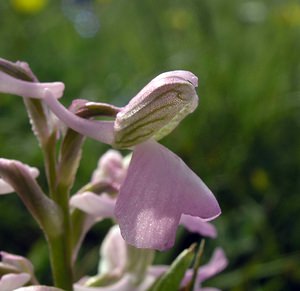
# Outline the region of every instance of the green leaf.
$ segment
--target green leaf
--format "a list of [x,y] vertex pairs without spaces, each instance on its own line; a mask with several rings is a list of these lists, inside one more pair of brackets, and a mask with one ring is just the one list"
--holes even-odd
[[188,289],[186,290],[194,290],[194,285],[195,285],[198,272],[198,270],[200,266],[203,253],[204,249],[205,241],[206,240],[202,239],[199,247],[197,251],[196,250],[195,259],[193,265],[193,274],[191,282],[188,283],[186,288]]
[[162,277],[160,277],[148,291],[170,291],[179,290],[180,288],[180,284],[183,278],[186,271],[189,267],[191,264],[194,257],[194,255],[196,244],[192,244],[189,248],[185,250],[177,257],[168,270]]

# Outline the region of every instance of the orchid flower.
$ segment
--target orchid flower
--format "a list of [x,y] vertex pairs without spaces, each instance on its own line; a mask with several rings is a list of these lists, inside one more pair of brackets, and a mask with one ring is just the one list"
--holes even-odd
[[[90,184],[86,188],[97,191],[97,185],[107,183],[117,190],[119,190],[126,176],[129,164],[131,159],[131,155],[128,155],[123,158],[119,151],[113,150],[109,150],[99,159],[97,169],[93,172]],[[95,193],[92,191],[84,191],[84,192],[73,195],[70,200],[70,205],[83,211],[90,215],[93,219],[94,223],[106,218],[114,218],[114,211],[117,197],[113,197],[104,192],[102,193]],[[201,235],[214,238],[217,236],[217,230],[212,224],[198,217],[182,214],[179,223],[189,230],[191,232],[195,232]]]
[[0,254],[1,258],[0,267],[0,273],[3,275],[0,280],[0,290],[5,291],[12,291],[24,285],[29,283],[36,284],[37,281],[34,275],[33,266],[31,262],[27,259],[21,256],[16,255],[1,251]]
[[[0,290],[3,291],[64,291],[58,288],[46,286],[38,285],[37,286],[38,282],[35,277],[34,273],[34,269],[32,264],[27,258],[2,251],[0,253],[1,258],[0,267],[1,278],[0,279]],[[22,287],[29,284],[35,284],[31,286]]]
[[115,150],[109,150],[99,159],[97,168],[93,173],[89,184],[87,185],[80,191],[71,197],[70,202],[71,206],[79,209],[93,217],[96,222],[104,218],[112,218],[114,215],[114,211],[116,199],[115,197],[110,195],[103,191],[109,188],[117,193],[126,175],[126,169],[123,163],[123,159],[120,153]]
[[[64,291],[61,289],[47,286],[37,285],[38,283],[35,277],[32,263],[27,259],[21,256],[16,255],[5,252],[0,252],[1,257],[0,268],[0,272],[2,276],[0,278],[0,290],[3,291]],[[24,287],[23,286],[30,284],[35,284],[35,285]]]
[[30,279],[30,275],[26,273],[21,273],[17,274],[9,273],[11,274],[6,274],[1,277],[0,280],[0,290],[7,291],[13,291],[22,286],[26,284]]
[[78,282],[74,284],[74,291],[116,291],[120,290],[125,291],[140,291],[147,290],[152,285],[156,278],[150,274],[148,276],[147,271],[153,259],[154,251],[150,250],[139,249],[133,248],[125,242],[120,233],[120,228],[116,225],[110,229],[101,246],[100,251],[101,260],[98,269],[98,275],[91,277],[87,277],[83,278]]
[[[110,150],[99,159],[97,169],[92,173],[91,181],[75,194],[71,198],[69,202],[71,207],[73,226],[73,260],[75,261],[77,255],[81,244],[86,234],[95,223],[107,218],[114,218],[114,213],[113,215],[116,200],[115,196],[119,190],[120,186],[124,179],[126,174],[125,165],[127,159],[124,159],[118,151],[114,150]],[[78,209],[86,214],[84,216],[75,210]]]
[[[99,274],[93,277],[87,278],[83,278],[78,282],[74,284],[74,291],[115,291],[119,290],[126,291],[139,291],[146,290],[162,275],[168,270],[169,266],[165,265],[151,265],[153,257],[151,255],[150,250],[148,250],[148,260],[140,260],[145,254],[145,250],[135,249],[126,244],[120,233],[119,227],[115,225],[109,231],[102,244],[100,251],[101,259],[99,267]],[[201,283],[211,277],[222,271],[227,265],[227,259],[222,249],[216,249],[210,261],[205,265],[199,268],[196,278],[195,286],[193,291],[205,290],[205,288],[201,288]],[[186,286],[192,279],[193,273],[193,269],[188,269],[181,283],[182,287]],[[133,269],[129,269],[133,264],[138,265]],[[134,250],[134,254],[130,253]]]
[[[120,109],[114,121],[88,120],[77,116],[60,104],[56,99],[60,96],[62,87],[60,83],[52,85],[42,93],[33,91],[35,97],[43,99],[58,118],[71,128],[80,133],[117,148],[133,148],[133,154],[126,177],[120,188],[115,209],[115,215],[120,226],[122,235],[127,242],[139,248],[149,248],[163,250],[171,247],[174,243],[177,228],[182,214],[192,215],[205,220],[212,220],[220,214],[220,208],[216,199],[212,193],[202,181],[179,157],[156,141],[160,139],[172,131],[186,115],[194,111],[198,103],[198,97],[195,90],[198,81],[195,75],[187,71],[172,71],[161,74],[155,78],[147,85],[124,107]],[[7,92],[28,96],[28,86],[22,81],[8,79],[9,85],[0,85],[0,90]],[[12,86],[19,87],[18,91],[9,91]],[[1,74],[0,84],[6,80]],[[22,85],[25,89],[23,94]]]
[[97,169],[92,173],[91,183],[98,183],[104,181],[110,182],[112,186],[119,190],[120,186],[123,182],[126,176],[127,170],[131,156],[131,155],[126,156],[128,157],[123,158],[119,151],[110,149],[99,159]]
[[30,281],[33,283],[37,283],[37,281],[34,274],[34,269],[32,264],[29,260],[24,257],[18,255],[12,254],[2,251],[0,253],[1,258],[0,269],[4,270],[6,269],[14,272],[15,273],[26,273],[30,275]]
[[[110,149],[99,159],[97,167],[92,174],[91,180],[89,184],[76,194],[71,197],[70,201],[70,205],[83,211],[93,217],[95,222],[107,217],[108,218],[114,218],[114,211],[116,200],[116,196],[126,176],[128,167],[130,161],[131,155],[123,158],[119,151]],[[113,191],[112,195],[106,194],[107,189]]]
[[[8,194],[13,192],[15,191],[12,186],[1,178],[1,175],[0,178],[0,195],[4,194]],[[28,170],[33,178],[37,178],[39,174],[39,170],[38,169],[34,167],[30,167],[30,166],[24,164],[24,165]]]

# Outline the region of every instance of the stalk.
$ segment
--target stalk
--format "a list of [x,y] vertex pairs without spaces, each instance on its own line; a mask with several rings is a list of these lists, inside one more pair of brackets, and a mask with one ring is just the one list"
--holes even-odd
[[49,237],[48,239],[50,250],[50,255],[55,286],[69,291],[73,291],[73,273],[72,254],[71,235],[71,231],[69,209],[69,197],[68,188],[61,184],[57,186],[56,191],[52,193],[52,197],[55,202],[59,205],[62,211],[62,224],[63,232],[59,236],[55,237]]

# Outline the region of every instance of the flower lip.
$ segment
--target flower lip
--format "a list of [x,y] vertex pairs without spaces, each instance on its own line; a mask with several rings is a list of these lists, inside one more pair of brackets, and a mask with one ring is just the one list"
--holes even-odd
[[186,164],[177,156],[166,148],[155,141],[148,141],[135,147],[131,162],[124,182],[121,186],[119,194],[116,202],[115,215],[120,226],[121,232],[126,242],[140,248],[148,248],[162,250],[169,248],[174,244],[177,227],[183,214],[199,217],[203,220],[213,219],[219,215],[221,211],[218,202],[210,190],[194,172],[188,168]]

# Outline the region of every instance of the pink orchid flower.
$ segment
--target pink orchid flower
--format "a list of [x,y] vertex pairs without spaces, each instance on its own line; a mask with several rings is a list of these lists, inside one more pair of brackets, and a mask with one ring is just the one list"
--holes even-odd
[[[3,291],[64,291],[58,288],[40,285],[39,286],[34,274],[34,268],[31,262],[27,258],[17,255],[1,251],[0,254],[1,258],[0,267],[0,272],[5,275],[0,276],[0,290]],[[31,285],[33,286],[22,287],[25,285]]]
[[17,255],[1,251],[0,254],[2,267],[6,266],[13,270],[17,273],[26,273],[30,275],[31,282],[36,283],[37,283],[37,281],[34,274],[34,268],[32,264],[27,258]]
[[[100,253],[101,259],[99,267],[99,274],[94,277],[87,277],[83,278],[78,282],[74,284],[74,291],[112,291],[116,290],[129,291],[139,291],[148,290],[155,281],[168,270],[169,266],[165,265],[151,265],[154,253],[149,250],[152,254],[148,252],[148,257],[145,261],[140,259],[145,255],[145,250],[133,249],[128,246],[121,235],[119,227],[116,225],[110,229],[101,246]],[[228,263],[227,259],[223,250],[218,247],[214,252],[212,258],[207,264],[199,267],[193,291],[210,290],[201,287],[201,283],[207,279],[215,275],[225,269]],[[192,278],[193,274],[193,270],[188,268],[181,283],[182,287],[186,286]],[[101,286],[101,282],[107,277],[112,279],[111,284],[105,284],[105,286]],[[134,269],[128,269],[128,266],[132,266],[134,262],[138,267]],[[134,251],[133,255],[130,251]]]
[[[60,104],[57,100],[61,95],[61,91],[63,87],[60,83],[49,85],[43,95],[33,90],[34,97],[43,99],[58,118],[71,128],[80,133],[117,148],[133,148],[133,155],[126,177],[121,186],[116,204],[115,215],[120,225],[122,235],[127,242],[139,248],[149,248],[163,250],[173,247],[177,227],[183,214],[199,217],[205,220],[211,220],[218,216],[221,212],[217,201],[213,194],[197,175],[176,155],[156,141],[172,131],[186,115],[194,111],[198,103],[198,97],[195,90],[198,80],[195,75],[187,71],[171,71],[159,75],[141,90],[125,107],[121,108],[114,121],[88,120],[77,116]],[[27,82],[9,79],[9,86],[0,85],[0,90],[18,95],[29,96]],[[13,85],[19,90],[10,90]],[[4,80],[2,72],[0,82]],[[22,85],[25,89],[23,94]]]
[[0,279],[0,290],[11,291],[13,291],[22,286],[26,284],[30,279],[30,275],[26,273],[22,273],[16,274],[11,273],[3,275]]
[[[123,158],[119,151],[110,149],[98,160],[98,166],[92,175],[91,181],[87,186],[93,188],[93,185],[98,185],[102,183],[109,183],[116,191],[120,190],[122,184],[126,176],[129,164],[131,159],[131,154]],[[97,222],[105,218],[115,218],[114,213],[117,197],[117,195],[111,196],[104,192],[102,193],[96,193],[89,191],[84,191],[84,192],[73,195],[70,200],[70,205],[90,215],[93,223]],[[217,237],[217,231],[214,225],[198,217],[182,214],[179,223],[191,232],[197,233],[201,235],[213,238]]]
[[[151,263],[153,258],[154,252],[153,250],[140,250],[127,245],[121,235],[119,227],[116,225],[110,229],[102,243],[100,251],[101,260],[98,269],[100,273],[93,277],[84,277],[78,282],[74,284],[74,291],[116,291],[120,290],[125,291],[140,291],[147,290],[152,284],[155,281],[156,277],[150,274],[148,276],[147,271],[148,267]],[[109,284],[105,283],[107,277],[111,283]]]
[[35,277],[32,263],[27,259],[21,256],[12,254],[2,251],[0,253],[1,258],[0,267],[0,271],[5,274],[0,278],[0,290],[11,291],[15,290],[20,287],[29,283],[34,284],[38,283]]

